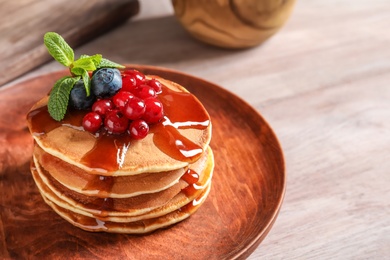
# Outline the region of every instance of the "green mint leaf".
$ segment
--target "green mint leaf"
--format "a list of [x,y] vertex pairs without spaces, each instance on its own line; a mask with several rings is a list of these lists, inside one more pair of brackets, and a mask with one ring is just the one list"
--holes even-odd
[[90,57],[84,57],[77,60],[72,63],[73,68],[81,68],[87,71],[92,71],[96,70],[96,66],[92,58]]
[[104,68],[124,68],[126,67],[122,65],[111,61],[107,59],[104,58],[103,59],[101,54],[97,54],[92,56],[86,55],[82,55],[81,54],[80,59],[85,58],[92,58],[92,59],[95,64],[97,69]]
[[74,67],[71,69],[71,73],[74,75],[78,76],[82,76],[84,73],[85,69],[78,67]]
[[126,67],[122,65],[111,61],[107,59],[103,58],[102,58],[100,63],[96,66],[98,69],[101,68],[124,68]]
[[91,58],[92,61],[94,62],[95,66],[99,65],[102,59],[102,55],[101,54],[97,54],[92,56],[86,55],[82,55],[81,54],[80,59],[83,58]]
[[48,109],[49,113],[54,120],[61,121],[64,117],[68,107],[70,92],[75,84],[81,77],[74,77],[66,76],[57,81],[51,91],[49,98],[48,105]]
[[87,98],[89,95],[90,97],[91,81],[91,80],[87,71],[85,69],[84,72],[82,76],[82,77],[86,91]]
[[74,59],[74,53],[72,49],[65,41],[60,35],[54,32],[47,32],[44,36],[44,43],[47,48],[49,53],[53,56],[53,58],[63,65],[68,67],[73,63]]
[[91,81],[87,70],[84,69],[79,67],[75,67],[71,69],[71,72],[75,75],[82,76],[83,81],[86,91],[87,96],[91,95],[90,94],[91,85]]

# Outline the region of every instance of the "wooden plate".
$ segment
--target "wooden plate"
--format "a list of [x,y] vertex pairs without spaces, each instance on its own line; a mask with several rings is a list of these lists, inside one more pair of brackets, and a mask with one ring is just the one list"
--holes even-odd
[[151,258],[160,259],[221,259],[244,258],[250,255],[269,232],[276,218],[282,203],[285,189],[285,175],[284,162],[281,148],[271,128],[255,110],[242,100],[222,88],[198,78],[175,71],[150,66],[135,66],[140,70],[148,74],[156,74],[184,85],[201,100],[211,115],[213,126],[213,135],[211,145],[215,155],[216,163],[212,189],[207,200],[197,213],[186,220],[167,229],[157,231],[145,236],[99,233],[89,233],[73,226],[54,213],[43,201],[34,183],[29,170],[29,162],[32,152],[32,139],[26,127],[25,116],[30,107],[48,91],[59,77],[68,72],[64,71],[43,75],[4,89],[0,89],[0,254],[0,258],[59,258],[70,259],[81,258],[122,259],[126,258],[137,259]]

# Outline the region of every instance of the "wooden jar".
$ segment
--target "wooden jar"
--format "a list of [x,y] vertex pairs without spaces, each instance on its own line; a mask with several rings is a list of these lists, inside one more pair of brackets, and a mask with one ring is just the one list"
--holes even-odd
[[296,0],[172,0],[176,16],[183,26],[191,35],[200,40],[209,44],[226,48],[245,48],[254,46],[260,44],[278,31],[288,18]]

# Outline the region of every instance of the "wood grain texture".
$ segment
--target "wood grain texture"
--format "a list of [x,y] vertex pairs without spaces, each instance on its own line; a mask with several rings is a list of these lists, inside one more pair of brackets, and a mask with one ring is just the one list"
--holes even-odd
[[80,0],[71,5],[69,1],[61,0],[52,1],[48,0],[41,1],[27,0],[14,1],[0,0],[0,68],[0,86],[9,81],[46,62],[51,59],[43,45],[43,35],[48,31],[54,31],[60,33],[73,48],[100,35],[115,26],[126,21],[130,17],[138,13],[138,0],[117,0],[113,1],[103,0]]
[[296,0],[211,0],[172,0],[176,16],[187,31],[196,38],[204,42],[221,47],[228,48],[246,48],[255,46],[263,42],[277,32],[289,17]]
[[[218,259],[243,258],[249,255],[265,237],[274,223],[283,199],[285,187],[284,164],[282,153],[275,135],[261,116],[251,107],[243,101],[220,87],[199,79],[168,70],[151,67],[135,67],[147,74],[155,74],[182,84],[199,98],[209,112],[212,120],[213,132],[211,146],[215,154],[215,166],[211,192],[207,200],[197,212],[188,219],[168,229],[157,231],[145,236],[137,236],[87,232],[73,226],[54,213],[43,201],[29,172],[29,162],[31,157],[33,141],[26,128],[25,115],[33,103],[46,93],[64,72],[54,73],[38,77],[0,91],[0,134],[2,142],[0,150],[1,165],[0,172],[0,231],[1,258],[47,258],[74,259],[83,258],[106,259],[206,259]],[[27,89],[35,93],[30,96],[23,95]],[[12,120],[15,124],[8,124]]]

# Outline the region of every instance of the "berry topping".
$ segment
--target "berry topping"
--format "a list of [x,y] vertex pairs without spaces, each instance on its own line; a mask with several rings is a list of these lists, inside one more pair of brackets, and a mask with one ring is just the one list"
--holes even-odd
[[122,77],[122,90],[132,92],[135,90],[136,86],[136,81],[134,76],[130,75],[123,74]]
[[163,106],[161,102],[156,98],[149,98],[145,100],[145,105],[146,107],[144,115],[142,117],[147,123],[151,124],[159,122],[163,117]]
[[111,100],[109,99],[100,99],[102,100],[98,100],[93,104],[92,109],[92,111],[97,113],[103,116],[104,115],[110,110],[113,109],[114,106]]
[[150,129],[150,125],[157,123],[164,117],[163,105],[158,97],[162,90],[162,84],[156,79],[146,79],[145,75],[138,71],[130,69],[121,71],[111,68],[98,68],[92,75],[90,96],[87,97],[85,79],[76,79],[72,91],[71,89],[70,103],[78,109],[91,109],[83,118],[82,124],[85,130],[94,133],[98,132],[102,128],[106,129],[102,134],[127,134],[137,140],[145,138],[148,134]]
[[147,123],[143,120],[141,119],[137,119],[139,120],[132,121],[129,127],[129,132],[132,138],[133,137],[135,139],[142,139],[146,137],[149,131],[149,127]]
[[124,71],[124,74],[133,76],[135,79],[137,87],[138,86],[139,86],[145,83],[146,80],[145,75],[140,72],[136,70],[130,69],[132,70],[128,70]]
[[115,95],[122,87],[122,77],[120,72],[118,69],[108,68],[103,68],[98,70],[93,74],[93,76],[91,82],[91,89],[94,94],[98,97],[102,98],[111,97]]
[[140,97],[138,98],[144,99],[152,97],[156,97],[156,91],[151,87],[147,85],[142,85],[138,87],[137,87],[134,92],[135,96]]
[[94,112],[88,112],[84,117],[82,123],[84,129],[89,132],[94,133],[99,130],[102,124],[102,119],[100,115],[98,113]]
[[123,110],[125,106],[130,99],[134,98],[134,96],[132,93],[125,91],[120,91],[112,97],[112,100],[116,107],[120,109],[121,110]]
[[153,88],[157,94],[161,93],[162,89],[162,85],[161,84],[158,80],[154,79],[151,79],[146,81],[146,84]]
[[[47,32],[44,36],[44,43],[48,51],[56,61],[69,68],[71,76],[65,76],[56,81],[50,93],[48,104],[48,111],[50,115],[54,120],[59,121],[63,120],[68,109],[68,104],[78,109],[87,109],[91,107],[96,96],[100,97],[113,96],[122,86],[122,78],[120,72],[117,68],[126,68],[124,66],[104,58],[100,54],[92,55],[81,55],[77,60],[73,50],[63,38],[58,34],[54,32]],[[79,85],[83,85],[84,91],[81,90]],[[91,75],[94,80],[94,84],[91,80]],[[90,91],[93,86],[95,91]]]
[[91,108],[92,105],[95,100],[95,96],[91,93],[87,98],[86,90],[84,86],[84,84],[82,80],[78,80],[70,92],[70,104],[75,108],[81,110],[85,110]]
[[144,115],[145,111],[145,104],[143,100],[137,97],[135,97],[130,100],[127,103],[123,111],[124,115],[129,119],[131,120],[135,120],[140,118]]
[[112,110],[107,113],[104,121],[104,125],[106,129],[107,129],[109,133],[118,134],[124,133],[127,129],[129,124],[129,120],[118,110]]

